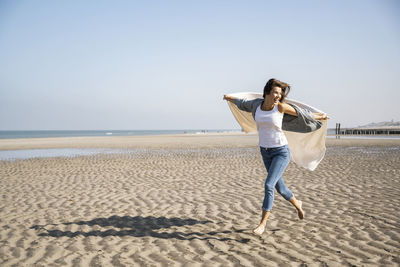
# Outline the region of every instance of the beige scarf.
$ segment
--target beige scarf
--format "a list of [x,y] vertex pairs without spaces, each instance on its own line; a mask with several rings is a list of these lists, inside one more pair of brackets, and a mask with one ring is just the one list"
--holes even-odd
[[[288,131],[284,131],[287,139],[291,154],[291,160],[300,166],[312,171],[316,169],[316,168],[323,158],[326,150],[325,141],[327,130],[327,123],[325,120],[322,127],[315,131],[308,133],[300,133]],[[252,115],[250,112],[239,110],[235,104],[228,101],[227,102],[233,115],[242,128],[246,133],[253,132],[257,132],[256,124]],[[243,99],[250,100],[258,98],[263,98],[261,94],[257,93],[243,92],[241,93],[230,94],[230,96]],[[308,110],[312,112],[325,113],[299,101],[291,100],[286,98],[285,102],[294,104],[301,108]]]

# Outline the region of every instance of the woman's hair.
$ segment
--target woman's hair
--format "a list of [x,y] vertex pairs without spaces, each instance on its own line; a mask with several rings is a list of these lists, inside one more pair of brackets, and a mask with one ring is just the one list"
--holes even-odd
[[276,79],[270,79],[266,84],[264,88],[263,98],[264,96],[264,99],[266,95],[271,93],[272,88],[276,87],[280,87],[282,91],[281,102],[282,102],[289,93],[291,88],[289,84],[282,82]]

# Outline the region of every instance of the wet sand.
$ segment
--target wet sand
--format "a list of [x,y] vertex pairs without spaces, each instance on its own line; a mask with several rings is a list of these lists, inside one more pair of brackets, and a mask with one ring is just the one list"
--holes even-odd
[[278,194],[265,232],[261,237],[250,233],[259,221],[264,181],[266,173],[257,146],[256,135],[233,134],[207,134],[202,135],[149,136],[145,137],[97,137],[0,140],[0,149],[75,148],[111,148],[126,149],[126,153],[72,157],[39,158],[11,161],[0,161],[0,266],[237,266],[278,266],[306,264],[310,266],[398,266],[400,262],[400,140],[327,140],[327,153],[319,167],[313,173],[290,163],[284,177],[287,185],[302,202],[307,217],[300,221],[294,208]]

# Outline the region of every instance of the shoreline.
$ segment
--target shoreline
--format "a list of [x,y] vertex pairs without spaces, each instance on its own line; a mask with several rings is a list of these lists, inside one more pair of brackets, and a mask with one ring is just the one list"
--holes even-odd
[[80,137],[118,137],[141,136],[148,136],[171,135],[192,134],[217,133],[236,133],[242,131],[239,129],[180,129],[176,130],[16,130],[0,130],[0,139],[24,139],[39,138]]
[[[158,153],[164,149],[172,153],[180,153],[186,151],[191,151],[193,152],[201,150],[216,151],[223,151],[226,149],[258,149],[258,138],[257,134],[232,133],[207,133],[205,134],[156,135],[148,136],[96,137],[67,137],[18,139],[18,143],[13,139],[4,139],[0,140],[0,161],[10,161],[46,158],[54,158],[59,157],[64,158],[86,156],[134,154],[139,154],[145,151],[149,153]],[[370,147],[393,148],[400,148],[400,139],[359,139],[343,138],[339,139],[327,138],[326,143],[327,153],[333,148],[353,148],[357,147],[364,148]]]
[[[135,148],[169,148],[180,147],[184,148],[197,147],[225,147],[231,144],[240,147],[244,147],[253,144],[257,134],[247,134],[240,132],[233,133],[210,133],[188,134],[159,135],[127,136],[99,136],[77,137],[63,137],[41,138],[0,139],[0,150],[38,149],[43,148],[120,148],[124,149]],[[231,139],[238,138],[243,141],[235,143]]]
[[[232,132],[230,133],[209,133],[187,134],[128,136],[97,136],[75,137],[28,138],[14,139],[0,139],[0,150],[46,149],[67,148],[85,148],[108,149],[124,149],[147,148],[213,148],[236,147],[257,147],[258,137],[256,133],[247,134],[243,132]],[[353,145],[366,146],[382,145],[385,146],[400,146],[400,138],[340,138],[336,139],[333,135],[326,138],[326,147],[340,145],[349,146]]]

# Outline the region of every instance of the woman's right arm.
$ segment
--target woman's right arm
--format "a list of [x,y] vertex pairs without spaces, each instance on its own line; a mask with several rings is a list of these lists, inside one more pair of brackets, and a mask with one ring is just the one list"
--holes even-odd
[[248,100],[235,97],[228,95],[224,95],[224,97],[223,99],[233,103],[234,104],[241,110],[248,112],[252,112],[254,101],[255,100]]

